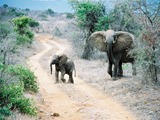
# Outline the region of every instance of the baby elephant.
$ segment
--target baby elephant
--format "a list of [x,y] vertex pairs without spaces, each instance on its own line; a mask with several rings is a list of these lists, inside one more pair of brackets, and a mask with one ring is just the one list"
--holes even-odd
[[55,73],[56,83],[60,82],[59,81],[59,72],[61,72],[61,78],[62,82],[63,82],[67,81],[64,79],[64,75],[67,74],[69,75],[69,79],[68,82],[70,83],[74,83],[73,76],[72,77],[73,71],[74,69],[75,73],[76,76],[76,72],[74,62],[64,54],[62,55],[56,55],[52,56],[51,62],[50,65],[51,75],[52,73],[52,65],[56,64],[55,65]]

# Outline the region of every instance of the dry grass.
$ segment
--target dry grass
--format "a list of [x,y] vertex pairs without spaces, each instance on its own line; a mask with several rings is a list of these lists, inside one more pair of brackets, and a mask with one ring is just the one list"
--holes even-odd
[[[63,44],[65,47],[70,48],[65,51],[67,55],[73,59],[74,59],[74,61],[76,66],[77,76],[92,86],[93,86],[100,90],[108,95],[112,96],[115,99],[120,102],[125,106],[132,112],[137,116],[138,120],[160,120],[160,90],[158,86],[148,86],[142,85],[140,80],[138,78],[134,77],[131,76],[132,70],[131,71],[131,66],[130,64],[126,64],[123,66],[124,70],[124,75],[126,76],[121,79],[114,81],[113,82],[107,72],[107,68],[106,57],[104,53],[99,56],[103,56],[104,57],[96,57],[100,55],[98,54],[100,53],[94,54],[95,56],[96,60],[92,60],[90,61],[81,59],[80,57],[83,51],[83,45],[84,41],[80,38],[79,31],[72,33],[74,32],[72,32],[67,36],[65,30],[69,31],[76,31],[76,29],[70,29],[68,26],[66,29],[67,24],[72,24],[69,22],[66,24],[64,24],[65,20],[61,19],[57,19],[56,21],[58,21],[59,20],[58,24],[54,23],[52,24],[56,24],[49,28],[53,30],[55,28],[53,26],[57,26],[62,29],[63,29],[62,34],[68,38],[70,40],[59,40],[58,42]],[[55,52],[57,48],[55,46],[55,49],[52,49],[49,54],[48,52],[47,58],[43,57],[42,58],[43,67],[49,71],[49,66],[43,61],[46,61],[49,57],[49,56]],[[46,30],[48,30],[47,26],[50,26],[49,21],[47,24],[45,23]],[[61,20],[63,21],[61,23],[60,20]],[[78,41],[81,40],[83,41]]]

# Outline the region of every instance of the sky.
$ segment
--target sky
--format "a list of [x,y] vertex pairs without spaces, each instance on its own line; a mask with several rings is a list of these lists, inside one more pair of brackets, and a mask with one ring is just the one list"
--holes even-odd
[[0,6],[4,6],[2,5],[6,4],[10,7],[13,7],[25,9],[27,8],[31,10],[46,10],[50,8],[51,9],[56,12],[62,13],[65,12],[73,12],[72,8],[71,7],[68,3],[67,0],[0,0]]

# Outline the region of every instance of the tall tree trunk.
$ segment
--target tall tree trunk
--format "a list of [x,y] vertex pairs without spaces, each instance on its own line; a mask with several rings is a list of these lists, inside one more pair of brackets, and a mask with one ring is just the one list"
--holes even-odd
[[153,83],[155,83],[155,85],[158,81],[157,70],[155,58],[156,58],[155,52],[155,48],[156,48],[154,44],[152,48],[153,52],[153,57],[151,61],[152,61],[153,65],[151,65],[151,71],[152,73],[151,74],[153,79]]
[[90,46],[88,37],[89,39],[90,36],[92,32],[88,31],[87,30],[86,41],[86,42],[84,50],[82,57],[84,59],[89,59],[91,55],[92,50],[93,52],[93,48],[94,47]]

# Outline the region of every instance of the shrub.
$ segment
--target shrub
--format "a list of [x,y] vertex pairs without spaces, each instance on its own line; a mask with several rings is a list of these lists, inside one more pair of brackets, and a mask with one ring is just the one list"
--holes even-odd
[[31,115],[35,116],[37,112],[36,113],[36,108],[34,107],[29,99],[24,97],[23,94],[23,89],[24,89],[21,84],[10,84],[8,85],[4,85],[4,86],[0,88],[0,97],[1,95],[0,100],[0,113],[3,119],[3,116],[9,116],[11,114],[11,110],[13,110],[17,109],[22,113]]
[[0,38],[5,38],[11,33],[11,29],[10,25],[5,23],[5,24],[0,23]]
[[71,19],[75,18],[73,17],[75,16],[71,13],[66,13],[66,18]]
[[95,30],[99,31],[104,30],[105,30],[105,31],[109,29],[109,17],[108,16],[104,16],[99,18],[97,23],[95,25]]
[[37,84],[35,75],[32,73],[34,72],[32,72],[28,69],[22,66],[20,66],[16,65],[18,66],[13,66],[9,68],[9,72],[14,75],[18,75],[17,76],[20,80],[21,81],[23,82],[24,86],[24,90],[27,91],[37,92],[38,90],[38,85]]
[[34,24],[35,25],[36,24],[35,21],[30,18],[25,16],[23,16],[16,18],[12,19],[13,24],[14,22],[15,28],[14,29],[17,33],[18,34],[17,37],[18,44],[30,43],[31,45],[33,38],[34,34],[29,30],[29,26],[32,22],[32,26]]
[[27,43],[31,44],[32,42],[32,38],[31,40],[28,36],[24,35],[17,35],[17,37],[16,44],[19,45],[23,45]]
[[26,32],[26,36],[31,39],[29,43],[31,44],[33,39],[34,34],[30,31],[28,29]]
[[[2,106],[4,107],[0,108],[0,120],[4,120],[6,116],[12,115],[11,114],[10,106]],[[1,105],[0,104],[0,106],[1,106]]]
[[36,21],[32,19],[29,23],[29,26],[32,27],[38,27],[39,25],[40,24]]

